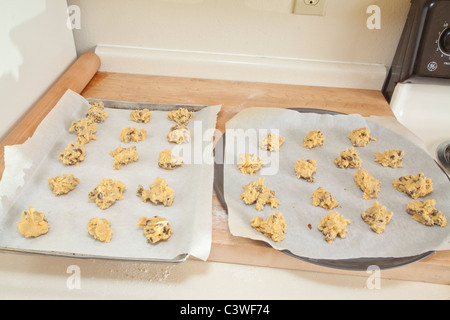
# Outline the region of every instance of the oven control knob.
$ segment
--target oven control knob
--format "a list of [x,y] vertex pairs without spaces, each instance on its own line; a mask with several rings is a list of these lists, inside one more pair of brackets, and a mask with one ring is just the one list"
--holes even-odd
[[440,37],[439,44],[440,49],[442,52],[443,53],[447,55],[450,55],[450,28],[447,28],[447,29],[443,31]]

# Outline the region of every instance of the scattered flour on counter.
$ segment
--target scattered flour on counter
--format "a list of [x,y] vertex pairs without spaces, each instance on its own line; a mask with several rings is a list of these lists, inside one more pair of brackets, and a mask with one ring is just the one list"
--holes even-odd
[[228,219],[228,215],[226,211],[224,210],[219,210],[215,212],[214,213],[213,217],[218,220],[223,220],[227,221]]
[[222,209],[220,210],[213,210],[213,215],[212,219],[213,227],[214,230],[223,231],[229,231],[228,224],[228,215],[226,211],[227,210]]
[[157,264],[145,263],[134,263],[132,264],[124,264],[122,268],[112,268],[109,270],[111,276],[120,278],[129,279],[134,279],[142,281],[155,282],[161,282],[174,280],[173,271],[177,265],[155,263]]

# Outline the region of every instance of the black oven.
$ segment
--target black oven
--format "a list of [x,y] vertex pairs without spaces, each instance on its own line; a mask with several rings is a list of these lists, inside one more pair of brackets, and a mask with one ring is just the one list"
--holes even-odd
[[396,53],[383,88],[383,93],[387,100],[391,100],[396,84],[414,78],[441,78],[450,79],[450,0],[412,0],[410,10]]

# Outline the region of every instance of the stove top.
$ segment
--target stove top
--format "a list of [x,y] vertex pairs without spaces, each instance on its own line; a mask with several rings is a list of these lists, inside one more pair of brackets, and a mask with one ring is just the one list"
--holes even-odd
[[450,175],[449,169],[450,127],[450,79],[416,78],[412,78],[407,81],[397,84],[390,105],[398,121],[402,124],[423,141],[425,147],[432,157],[440,163],[443,169],[447,168],[447,175]]
[[450,140],[445,142],[438,146],[437,151],[437,159],[440,165],[449,177],[450,179]]

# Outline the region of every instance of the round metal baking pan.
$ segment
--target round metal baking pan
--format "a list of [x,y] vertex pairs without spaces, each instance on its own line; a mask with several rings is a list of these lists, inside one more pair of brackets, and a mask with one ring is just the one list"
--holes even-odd
[[[280,250],[285,254],[300,260],[321,266],[330,268],[354,271],[366,271],[371,266],[376,266],[382,270],[396,268],[417,262],[435,253],[432,250],[416,256],[395,258],[362,258],[337,260],[313,259],[296,255],[287,250]],[[220,201],[226,210],[228,210],[224,195],[224,163],[223,159],[226,136],[224,134],[217,143],[214,152],[215,161],[214,180],[214,189]],[[303,113],[312,113],[338,115],[343,113],[318,109],[294,108],[293,110]]]
[[450,179],[450,140],[440,144],[437,148],[436,152],[437,156],[438,163],[442,169],[449,179]]

